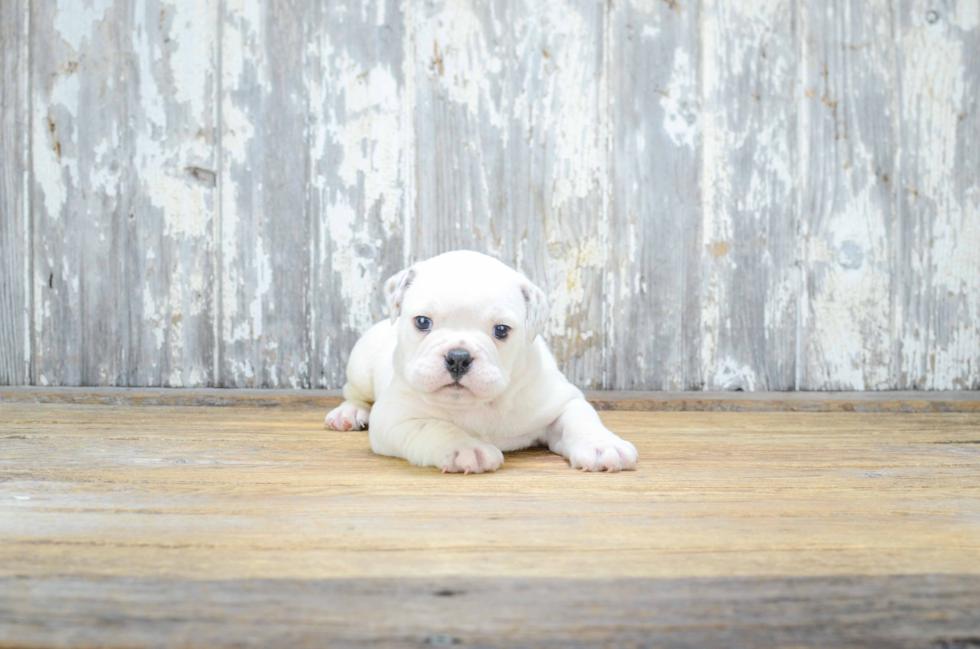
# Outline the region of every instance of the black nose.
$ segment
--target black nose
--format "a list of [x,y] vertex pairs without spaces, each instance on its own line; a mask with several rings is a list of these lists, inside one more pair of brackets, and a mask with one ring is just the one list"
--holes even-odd
[[456,348],[449,351],[445,357],[445,363],[448,371],[453,377],[456,382],[461,376],[467,372],[472,362],[472,358],[469,352],[460,348]]

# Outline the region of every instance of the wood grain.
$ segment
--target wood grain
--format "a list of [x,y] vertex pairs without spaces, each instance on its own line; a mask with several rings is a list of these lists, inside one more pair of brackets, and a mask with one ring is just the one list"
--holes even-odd
[[898,85],[893,2],[806,3],[802,18],[803,71],[802,132],[806,133],[802,170],[804,182],[802,240],[806,277],[802,337],[802,389],[878,390],[898,388],[894,303],[899,227],[897,216]]
[[29,241],[31,236],[29,179],[30,167],[29,29],[30,15],[27,2],[20,0],[0,0],[0,140],[0,385],[21,385],[30,383],[31,341],[30,315],[31,309]]
[[476,476],[448,475],[370,454],[366,434],[325,432],[321,410],[289,408],[164,408],[2,403],[0,418],[0,646],[210,646],[462,644],[480,646],[574,646],[654,644],[676,646],[968,646],[980,633],[975,601],[980,591],[980,421],[975,414],[770,413],[602,413],[605,424],[636,444],[642,456],[637,472],[587,475],[570,469],[564,460],[541,449],[510,454],[500,472]]
[[301,1],[274,7],[260,0],[221,1],[221,150],[220,279],[221,310],[218,338],[217,385],[224,387],[309,387],[312,227],[305,197],[310,184],[307,133],[307,92],[304,63],[312,6]]
[[455,576],[625,578],[930,574],[980,574],[980,493],[977,464],[980,423],[975,414],[749,413],[602,413],[607,426],[636,444],[642,459],[638,472],[594,476],[571,470],[564,459],[539,449],[509,455],[503,469],[490,475],[459,478],[371,454],[365,433],[330,433],[322,429],[322,409],[107,408],[102,406],[3,404],[0,468],[0,575],[152,577],[199,579],[291,579]]
[[461,246],[489,253],[522,270],[550,293],[552,312],[546,334],[563,371],[581,388],[683,390],[980,389],[980,119],[980,14],[976,0],[898,1],[593,0],[460,2],[360,0],[342,5],[262,0],[3,0],[3,158],[0,193],[0,384],[338,389],[356,337],[386,315],[379,287],[388,276],[417,260]]
[[[884,412],[903,413],[980,412],[980,393],[974,392],[818,392],[771,393],[765,392],[677,392],[609,391],[593,390],[584,392],[587,399],[597,410],[641,411],[774,412]],[[327,410],[343,402],[340,390],[209,389],[73,388],[7,387],[0,389],[0,402],[17,403],[135,406],[301,407]]]
[[609,580],[468,578],[286,580],[194,580],[64,577],[32,579],[0,578],[0,606],[6,622],[0,629],[0,648],[105,646],[150,648],[179,647],[394,647],[436,646],[490,647],[672,647],[698,649],[736,646],[972,649],[976,644],[980,623],[975,603],[980,593],[980,577],[951,575],[918,575],[889,577],[662,579]]
[[901,141],[899,204],[902,236],[898,262],[901,269],[897,306],[901,325],[900,386],[919,389],[952,388],[980,389],[980,231],[980,103],[980,9],[976,1],[951,2],[938,6],[919,0],[904,0],[898,4],[898,61],[902,82],[899,106]]
[[35,322],[36,326],[36,385],[208,385],[212,380],[212,265],[216,154],[214,128],[216,29],[212,2],[102,3],[83,6],[71,0],[48,0],[32,3],[32,128]]
[[701,357],[703,379],[707,389],[788,390],[797,387],[796,367],[797,363],[799,280],[798,224],[800,217],[797,201],[798,110],[795,86],[798,62],[796,4],[783,0],[749,3],[725,0],[707,0],[701,8],[700,44],[702,48],[701,85],[703,91],[702,214]]
[[603,271],[609,243],[605,204],[608,178],[605,170],[604,3],[591,0],[553,2],[496,2],[472,7],[458,2],[413,3],[414,48],[412,65],[416,88],[417,219],[412,231],[411,258],[421,260],[450,249],[469,248],[488,253],[520,269],[548,293],[552,314],[545,332],[560,365],[574,383],[590,389],[602,385]]
[[610,95],[613,150],[611,168],[610,252],[607,257],[605,359],[603,363],[603,387],[618,389],[703,389],[705,384],[701,362],[701,310],[700,289],[702,250],[701,195],[701,122],[699,13],[697,3],[649,1],[613,3],[609,40]]
[[[406,266],[412,237],[407,219],[413,208],[409,194],[415,174],[410,142],[414,136],[409,62],[404,54],[410,46],[410,26],[405,15],[411,7],[396,0],[373,0],[352,4],[356,10],[341,12],[328,3],[315,6],[308,25],[304,83],[308,93],[307,144],[310,156],[306,194],[314,247],[310,265],[309,344],[309,384],[322,388],[341,387],[345,381],[347,357],[358,337],[377,321],[386,317],[382,289],[384,281]],[[287,374],[279,384],[285,387],[294,381]]]

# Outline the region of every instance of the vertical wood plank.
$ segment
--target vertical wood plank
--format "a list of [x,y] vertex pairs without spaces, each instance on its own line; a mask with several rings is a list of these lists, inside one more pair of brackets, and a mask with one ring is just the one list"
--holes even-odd
[[315,6],[308,28],[304,82],[309,104],[307,144],[311,165],[307,197],[312,229],[310,330],[310,380],[316,387],[339,388],[345,383],[346,360],[359,335],[384,316],[383,282],[405,266],[405,226],[408,191],[414,169],[409,140],[414,135],[411,121],[413,100],[408,93],[405,74],[406,24],[404,3],[397,0],[366,0],[348,4],[346,11],[327,5]]
[[901,235],[898,263],[901,290],[896,304],[901,324],[900,387],[922,389],[980,389],[980,1],[960,0],[937,3],[920,0],[903,0],[899,3],[901,98],[901,145],[899,202]]
[[221,24],[221,112],[222,130],[220,282],[219,385],[230,387],[309,387],[310,258],[311,233],[305,195],[310,178],[306,134],[307,100],[303,68],[310,3],[302,1],[274,3],[261,0],[223,0]]
[[701,355],[705,387],[709,389],[791,390],[796,382],[798,303],[800,285],[797,190],[797,40],[795,6],[790,0],[765,0],[749,3],[726,0],[705,0],[701,15],[703,122],[702,180],[704,193]]
[[42,385],[204,385],[212,381],[212,268],[215,150],[213,144],[215,25],[215,6],[207,0],[197,2],[36,0],[33,4],[32,37],[34,218],[35,226],[34,272],[37,382]]
[[24,385],[30,382],[31,337],[30,328],[30,270],[29,149],[29,35],[30,13],[28,0],[0,0],[0,122],[0,385]]
[[607,115],[603,43],[606,15],[604,3],[592,0],[546,2],[492,2],[476,6],[454,2],[412,2],[415,27],[414,70],[416,87],[418,212],[411,238],[411,256],[420,259],[453,249],[470,248],[493,255],[523,271],[549,294],[552,312],[546,335],[562,369],[578,386],[595,387],[602,383],[603,276],[609,240],[607,206]]
[[698,30],[699,2],[633,0],[615,4],[610,35],[610,94],[614,141],[611,174],[612,198],[607,283],[607,359],[605,387],[620,389],[700,389],[702,381],[700,358],[700,309],[701,209],[699,180],[701,157]]
[[802,390],[894,389],[897,384],[894,360],[894,317],[892,299],[895,275],[896,217],[898,86],[894,28],[894,8],[889,0],[844,0],[822,3],[802,2],[801,29],[803,87],[802,124],[803,238],[805,265]]

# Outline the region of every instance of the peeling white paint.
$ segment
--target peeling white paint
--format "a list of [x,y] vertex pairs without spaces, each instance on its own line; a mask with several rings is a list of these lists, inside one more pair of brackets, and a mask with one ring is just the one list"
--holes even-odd
[[76,52],[80,50],[84,42],[92,40],[95,24],[106,19],[106,13],[113,8],[114,0],[60,0],[54,16],[53,27],[58,33]]
[[576,246],[565,249],[556,232],[552,231],[548,250],[553,251],[548,264],[548,276],[550,316],[546,334],[554,339],[566,336],[570,331],[567,314],[577,312],[585,302],[585,278],[591,271],[602,267],[605,260],[604,253],[597,244],[596,239],[586,239]]
[[966,32],[976,29],[980,26],[980,0],[960,0],[956,2],[955,11],[953,12],[951,22],[960,29]]
[[[77,129],[73,122],[65,123],[59,116],[64,113],[74,116],[78,114],[80,89],[78,75],[59,75],[54,77],[50,95],[36,94],[33,104],[34,108],[32,145],[35,180],[42,192],[44,208],[48,218],[55,220],[60,218],[67,199],[66,172],[70,183],[74,186],[78,181],[78,162],[60,143],[76,141]],[[44,92],[38,88],[38,93]]]
[[437,79],[441,88],[452,101],[467,108],[474,117],[485,121],[490,126],[501,130],[504,126],[504,116],[497,108],[492,96],[490,81],[495,73],[503,69],[504,63],[496,46],[487,41],[484,24],[476,14],[471,2],[441,2],[439,13],[419,22],[417,33],[417,70],[427,70],[430,78]]
[[719,360],[716,364],[714,373],[711,380],[712,389],[727,390],[733,390],[754,391],[762,387],[757,380],[756,374],[752,367],[738,362],[731,358],[726,357]]
[[672,73],[670,85],[661,95],[660,104],[664,111],[664,128],[673,143],[678,146],[695,147],[700,129],[700,112],[697,105],[697,77],[692,66],[689,53],[683,48],[679,48],[674,52]]
[[[759,262],[765,349],[794,327],[808,338],[796,354],[809,359],[807,387],[888,388],[900,373],[919,388],[971,388],[980,383],[980,189],[964,185],[959,165],[977,130],[964,122],[978,81],[969,63],[980,22],[980,1],[963,0],[927,19],[931,6],[917,0],[900,17],[899,61],[873,59],[895,44],[891,17],[867,26],[874,45],[848,42],[812,51],[804,39],[799,82],[795,47],[785,47],[787,6],[782,0],[727,4],[709,0],[691,17],[691,6],[650,0],[594,5],[565,1],[504,7],[463,2],[406,3],[393,16],[384,2],[331,7],[324,25],[310,25],[301,44],[269,42],[269,4],[258,0],[215,0],[136,2],[121,44],[132,70],[92,55],[115,15],[111,0],[62,0],[51,14],[56,58],[35,74],[31,132],[36,225],[76,245],[79,221],[92,220],[86,241],[107,248],[121,241],[101,213],[133,199],[140,252],[141,353],[153,360],[140,380],[167,385],[203,385],[211,370],[193,360],[199,322],[212,316],[229,383],[302,386],[311,381],[332,387],[342,378],[343,336],[366,329],[376,319],[385,248],[400,240],[406,265],[435,228],[461,238],[472,221],[481,229],[472,240],[503,259],[512,251],[517,264],[548,284],[553,312],[546,331],[565,363],[606,386],[615,384],[609,350],[625,342],[609,332],[629,316],[624,300],[645,301],[662,289],[636,268],[651,254],[636,224],[667,203],[649,195],[624,212],[625,235],[609,231],[614,173],[637,195],[665,185],[609,163],[611,150],[626,143],[640,156],[670,155],[664,138],[700,163],[700,188],[678,187],[701,205],[700,239],[683,261],[701,270],[696,296],[701,332],[691,354],[709,388],[765,389],[772,369],[742,346],[736,288],[748,263]],[[264,214],[281,190],[244,171],[263,164],[254,153],[276,138],[273,121],[259,123],[252,101],[273,101],[272,48],[303,47],[307,131],[295,154],[311,158],[309,199],[322,213],[308,215],[310,268],[301,276],[314,294],[306,316],[313,347],[296,359],[279,339],[280,258],[294,253],[273,248],[274,227],[289,227],[291,215]],[[77,315],[87,283],[77,257],[54,242],[37,241],[38,272],[27,284],[39,297],[32,318],[42,337]],[[882,155],[854,116],[879,90],[861,78],[862,65],[901,77],[882,118],[901,123],[905,171],[881,189]],[[618,73],[617,15],[624,10],[644,14],[642,27],[623,35],[665,54],[660,95],[605,94]],[[434,213],[415,213],[419,175],[417,125],[439,116],[459,150],[440,151],[437,173],[447,178]],[[883,298],[893,290],[895,233],[884,213],[892,190],[916,227],[901,235],[913,239],[909,306]],[[785,215],[812,209],[819,217],[800,224],[803,266],[784,266],[770,240],[774,205],[785,202]],[[857,4],[806,7],[800,34],[821,29],[837,40],[854,35]],[[81,120],[93,92],[115,97],[123,85],[137,100],[93,137]],[[839,169],[814,206],[793,194],[812,182],[809,155],[824,145]],[[628,363],[651,381],[669,383],[687,369],[641,352]],[[835,109],[836,144],[810,142],[816,115]],[[621,139],[613,118],[627,101],[636,114],[656,116]],[[817,58],[830,52],[846,61],[823,89]],[[220,61],[221,170],[216,168],[214,98]],[[499,234],[521,217],[535,225],[511,243]],[[112,383],[118,370],[100,358],[88,375]],[[677,304],[658,302],[650,318],[677,318]],[[222,195],[190,171],[216,171]],[[698,52],[677,35],[696,23]],[[39,368],[38,383],[61,382],[61,374]],[[790,110],[809,101],[813,112],[796,120]],[[131,166],[119,163],[120,148],[131,147]],[[888,3],[874,0],[865,11],[883,13]],[[843,98],[833,95],[843,82],[855,84]],[[388,46],[402,55],[375,59]],[[327,279],[335,294],[316,294]],[[60,353],[78,356],[69,339]]]
[[[707,95],[703,100],[702,127],[702,180],[701,185],[703,206],[702,240],[708,245],[729,241],[732,233],[732,218],[727,208],[731,193],[728,176],[724,172],[724,153],[726,146],[726,127],[723,114],[716,98]],[[711,263],[709,256],[703,255],[706,262],[702,281],[700,354],[703,367],[709,371],[713,368],[719,344],[719,334],[722,326],[721,315],[721,305],[726,298],[722,292],[725,281],[720,263]],[[722,79],[715,52],[706,48],[700,59],[701,82],[705,88],[719,88]],[[722,43],[722,36],[718,22],[717,11],[709,6],[702,12],[701,29],[702,44]]]
[[[915,247],[911,280],[913,295],[927,304],[928,310],[908,314],[913,320],[907,324],[902,343],[902,371],[909,383],[927,389],[971,389],[980,384],[980,257],[980,205],[975,192],[957,195],[957,148],[977,145],[962,141],[961,132],[967,99],[974,100],[979,87],[976,71],[963,62],[975,59],[976,53],[964,51],[966,40],[956,32],[951,32],[941,21],[917,23],[905,31],[901,42],[903,90],[901,112],[916,140],[909,142],[917,176],[908,180],[909,208],[931,218],[917,220],[911,234]],[[975,29],[980,19],[977,1],[958,3],[950,21],[964,30]],[[914,16],[926,16],[927,5],[916,6]],[[972,70],[969,92],[964,73]]]
[[254,340],[262,339],[263,334],[263,319],[265,309],[274,310],[274,304],[268,303],[267,296],[272,285],[272,273],[270,255],[265,249],[263,237],[259,236],[255,239],[254,261],[256,272],[256,284],[252,293],[253,297],[249,306],[249,316],[251,320],[250,338]]

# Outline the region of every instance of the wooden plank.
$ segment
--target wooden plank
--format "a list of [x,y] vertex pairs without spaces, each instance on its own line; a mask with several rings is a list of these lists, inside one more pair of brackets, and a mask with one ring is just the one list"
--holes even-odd
[[340,388],[347,356],[358,334],[384,314],[378,284],[407,263],[459,246],[480,249],[522,269],[551,294],[550,343],[569,378],[583,387],[646,389],[980,389],[980,119],[980,23],[976,0],[818,3],[654,0],[488,3],[362,1],[346,6],[242,0],[127,2],[111,0],[3,0],[3,155],[0,186],[0,384]]
[[694,3],[639,0],[614,5],[609,37],[611,120],[614,126],[611,175],[610,250],[607,261],[605,337],[606,357],[603,386],[621,389],[700,389],[703,385],[700,351],[700,310],[701,208],[699,180],[701,162],[698,12]]
[[501,471],[481,476],[451,476],[371,454],[365,433],[325,433],[319,409],[115,408],[69,405],[1,404],[0,409],[0,575],[33,578],[60,576],[191,579],[303,579],[453,576],[462,581],[472,577],[651,578],[929,574],[980,574],[980,481],[976,481],[980,422],[975,414],[789,413],[602,413],[607,426],[636,444],[642,460],[638,471],[594,476],[569,469],[565,460],[540,448],[509,455]]
[[200,385],[210,383],[213,352],[211,289],[215,176],[214,120],[216,11],[213,2],[163,2],[159,4],[43,0],[32,3],[32,127],[35,321],[36,325],[36,382],[41,385]]
[[[796,393],[600,391],[592,390],[585,393],[588,400],[599,410],[640,411],[781,412],[891,412],[914,413],[947,412],[980,412],[980,393],[975,391],[943,392],[902,391],[890,392],[804,392]],[[128,406],[304,407],[325,410],[338,405],[343,400],[339,390],[213,389],[72,388],[7,387],[0,389],[0,403],[51,403]]]
[[410,258],[423,259],[456,248],[468,248],[491,254],[520,269],[548,293],[552,311],[546,333],[559,364],[573,382],[589,389],[602,383],[603,311],[602,278],[609,245],[606,209],[607,123],[603,34],[606,17],[605,4],[594,0],[571,0],[559,2],[491,3],[476,6],[455,2],[411,3],[414,47],[410,54],[416,92],[417,217],[411,230]]
[[804,133],[801,175],[804,181],[802,240],[806,276],[802,332],[802,390],[892,390],[898,386],[893,296],[896,286],[897,217],[898,83],[892,4],[887,0],[868,2],[844,0],[839,2],[802,4],[803,90],[800,132]]
[[664,645],[674,646],[969,647],[980,631],[980,482],[976,481],[980,420],[974,414],[748,413],[603,413],[604,423],[638,445],[642,458],[638,471],[607,475],[573,472],[564,460],[541,449],[509,454],[501,471],[477,476],[452,476],[371,454],[364,433],[324,433],[319,410],[276,408],[154,408],[0,403],[0,647],[95,646],[402,646],[406,643],[527,646]]
[[311,8],[304,82],[309,105],[308,144],[310,163],[307,208],[310,212],[312,249],[310,274],[312,294],[308,322],[310,330],[309,378],[293,380],[324,388],[341,388],[346,381],[346,361],[358,337],[386,314],[382,288],[385,280],[405,267],[406,210],[410,209],[408,193],[416,172],[409,142],[413,136],[411,85],[407,83],[405,62],[407,7],[397,0],[367,0],[349,4],[349,10],[342,11],[328,3]]
[[898,62],[902,82],[900,106],[901,140],[899,204],[902,235],[898,257],[900,295],[896,307],[901,325],[900,387],[927,389],[977,389],[980,385],[980,254],[980,111],[980,7],[975,0],[965,0],[937,5],[920,0],[902,0],[898,12]]
[[343,402],[341,390],[324,390],[318,389],[302,390],[258,388],[254,389],[245,388],[235,389],[197,388],[188,389],[172,388],[161,389],[143,388],[92,388],[88,387],[60,388],[23,386],[19,387],[0,387],[0,403],[33,403],[42,404],[53,403],[113,406],[151,406],[264,407],[317,408],[325,412]]
[[786,0],[747,3],[724,0],[707,0],[701,8],[701,82],[703,90],[702,149],[703,231],[701,297],[701,359],[704,384],[707,389],[792,390],[796,383],[799,288],[800,284],[796,161],[798,157],[797,120],[797,34],[794,3]]
[[587,391],[586,396],[597,410],[644,411],[768,412],[882,412],[905,413],[955,412],[980,412],[980,392],[799,392],[790,393],[756,392],[669,392]]
[[980,629],[980,615],[975,604],[980,594],[980,579],[974,576],[932,575],[927,576],[791,578],[577,580],[573,579],[428,578],[407,580],[381,579],[178,581],[157,577],[148,579],[63,577],[0,580],[0,605],[6,620],[0,631],[0,647],[87,647],[91,646],[148,647],[401,647],[410,646],[533,647],[660,646],[700,648],[741,646],[945,648],[967,649],[975,645]]
[[271,4],[262,0],[221,0],[221,163],[220,279],[221,311],[218,338],[218,385],[225,387],[309,387],[312,227],[306,199],[310,178],[306,120],[309,97],[304,81],[304,67],[311,8],[308,3]]
[[17,385],[30,383],[31,343],[30,316],[31,302],[30,257],[29,148],[30,118],[29,6],[26,0],[0,0],[0,103],[0,385]]

